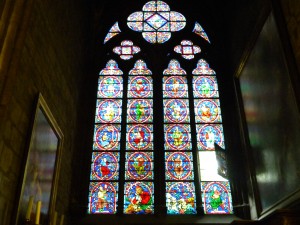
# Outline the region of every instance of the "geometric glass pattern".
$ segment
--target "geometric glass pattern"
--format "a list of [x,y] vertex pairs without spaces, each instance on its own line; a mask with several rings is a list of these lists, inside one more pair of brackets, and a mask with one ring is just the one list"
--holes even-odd
[[230,184],[226,176],[222,172],[222,168],[227,168],[226,163],[226,158],[219,159],[216,150],[216,144],[220,147],[225,155],[225,147],[221,111],[219,97],[217,80],[215,71],[211,69],[208,63],[204,60],[200,59],[197,64],[197,66],[193,71],[193,86],[194,104],[197,139],[198,159],[200,171],[201,184],[202,202],[205,214],[233,214],[231,197]]
[[210,41],[206,33],[202,27],[198,22],[195,22],[195,26],[194,27],[193,32],[198,35],[204,39],[208,42],[210,43]]
[[105,68],[100,71],[98,81],[98,87],[95,118],[92,159],[91,166],[89,200],[89,207],[88,212],[92,214],[96,213],[103,214],[115,214],[117,206],[118,192],[119,167],[120,155],[119,151],[120,147],[122,108],[123,86],[123,80],[121,76],[124,73],[118,68],[118,64],[113,60],[109,60],[107,63]]
[[147,67],[146,63],[142,60],[137,60],[133,67],[129,72],[128,80],[127,105],[127,117],[126,140],[125,169],[124,207],[124,214],[154,214],[154,175],[153,171],[154,167],[153,124],[153,98],[152,77],[151,79],[152,72]]
[[195,54],[200,53],[201,51],[200,47],[196,45],[192,45],[194,44],[190,41],[188,40],[184,40],[180,42],[182,43],[181,44],[174,47],[174,51],[181,54],[183,58],[188,59],[188,60],[193,59]]
[[124,60],[128,60],[132,58],[134,54],[140,52],[140,48],[136,46],[134,46],[132,41],[126,40],[121,42],[121,46],[118,46],[113,49],[113,52],[121,56],[119,57]]
[[127,24],[129,28],[133,30],[138,32],[142,32],[143,38],[150,43],[163,43],[167,41],[171,38],[171,32],[175,32],[181,30],[185,27],[186,23],[186,19],[183,15],[179,13],[174,11],[170,11],[169,5],[162,1],[151,1],[146,3],[143,7],[142,11],[135,12],[128,16],[127,20]]
[[164,146],[165,152],[165,168],[166,190],[166,200],[167,214],[196,214],[196,205],[195,196],[194,177],[193,160],[190,123],[190,110],[188,96],[188,87],[186,75],[186,71],[180,67],[179,61],[171,60],[167,69],[164,70],[163,75],[163,89],[164,121],[164,126],[165,142]]
[[104,40],[104,44],[112,38],[120,33],[121,31],[119,27],[118,22],[116,22],[110,29],[106,36]]

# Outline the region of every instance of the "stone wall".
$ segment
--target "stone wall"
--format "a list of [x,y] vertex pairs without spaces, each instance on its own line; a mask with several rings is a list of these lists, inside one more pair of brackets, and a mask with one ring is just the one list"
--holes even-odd
[[[81,86],[82,76],[85,72],[87,46],[86,37],[87,31],[88,9],[84,1],[78,0],[72,1],[45,0],[41,1],[34,1],[27,12],[29,17],[27,30],[23,32],[24,36],[22,47],[17,50],[12,43],[10,47],[13,51],[11,56],[18,55],[17,65],[6,61],[8,68],[5,83],[6,87],[1,92],[1,98],[6,97],[7,101],[1,107],[0,128],[0,225],[13,225],[14,217],[13,209],[18,203],[18,188],[23,173],[22,168],[28,147],[28,141],[30,137],[32,120],[35,110],[35,103],[39,92],[42,94],[59,126],[63,133],[64,137],[61,166],[58,187],[56,210],[66,215],[70,197],[72,170],[72,156],[77,146],[75,142],[78,119],[78,107],[80,107]],[[7,1],[1,5],[2,15],[6,13],[5,4],[11,4]],[[17,22],[10,18],[10,23]],[[11,6],[6,9],[11,10]],[[19,31],[23,26],[19,26]],[[14,70],[14,74],[9,73]]]

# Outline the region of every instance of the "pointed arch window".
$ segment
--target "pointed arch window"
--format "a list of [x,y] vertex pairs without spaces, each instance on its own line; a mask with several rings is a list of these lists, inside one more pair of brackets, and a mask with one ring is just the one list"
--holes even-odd
[[[158,66],[155,71],[147,66],[148,62],[142,59],[136,60],[133,67],[128,71],[128,67],[120,68],[115,60],[109,60],[99,74],[94,133],[94,142],[92,154],[89,199],[89,214],[153,214],[160,213],[162,205],[166,208],[165,215],[201,214],[202,208],[205,214],[233,214],[230,186],[227,176],[225,145],[217,79],[216,73],[204,59],[198,59],[201,54],[199,43],[194,43],[185,38],[180,45],[174,46],[172,50],[181,54],[180,60],[197,60],[194,70],[186,70],[184,61],[180,64],[179,59],[171,59],[168,65]],[[144,5],[142,10],[128,15],[126,27],[142,33],[142,37],[149,43],[163,44],[171,38],[171,32],[183,30],[187,22],[185,17],[180,13],[171,11],[169,6],[161,1],[150,1]],[[112,46],[112,51],[120,56],[120,60],[125,60],[130,66],[130,60],[136,58],[136,54],[143,49],[134,44],[134,35],[131,40],[123,40],[119,46]],[[194,29],[190,34],[195,33],[210,43],[206,33],[197,21]],[[106,42],[115,34],[120,34],[120,29],[116,23],[109,32]],[[162,56],[157,53],[157,64]],[[162,71],[157,71],[157,68],[166,68]]]

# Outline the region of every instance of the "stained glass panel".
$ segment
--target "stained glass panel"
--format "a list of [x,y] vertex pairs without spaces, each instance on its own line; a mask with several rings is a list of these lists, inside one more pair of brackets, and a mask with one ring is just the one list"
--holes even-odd
[[110,29],[106,36],[104,40],[104,44],[112,38],[120,33],[121,31],[119,27],[118,22],[116,22]]
[[147,123],[152,122],[153,118],[153,112],[152,108],[153,103],[152,99],[133,99],[135,100],[130,99],[129,101],[128,99],[127,112],[127,122],[130,123]]
[[187,86],[187,79],[184,77],[174,76],[170,76],[172,77],[164,77],[163,80],[163,94],[164,98],[186,98],[188,97]]
[[107,63],[105,68],[101,70],[99,74],[102,75],[121,75],[124,73],[118,68],[118,64],[113,60],[109,60]]
[[190,121],[189,112],[189,104],[187,99],[169,99],[163,101],[164,105],[164,117],[165,123],[177,123],[188,122]]
[[204,212],[206,214],[231,214],[233,213],[232,208],[232,204],[230,187],[229,182],[201,182],[202,202],[203,202]]
[[195,108],[195,119],[197,123],[218,123],[222,121],[221,114],[220,104],[218,99],[196,99],[194,100]]
[[195,26],[194,27],[193,32],[198,35],[204,39],[208,42],[210,43],[210,41],[206,33],[202,27],[198,22],[195,22]]
[[131,59],[133,56],[135,54],[139,52],[140,52],[140,48],[137,46],[133,45],[133,42],[129,40],[125,40],[121,42],[121,46],[118,46],[113,49],[113,52],[119,55],[121,59],[126,60]]
[[148,76],[135,76],[133,77],[129,77],[128,86],[128,97],[131,98],[152,98],[152,90],[153,92],[152,83],[152,78]]
[[116,182],[90,182],[89,191],[89,207],[88,212],[93,214],[97,213],[104,214],[115,214],[116,212],[118,196],[118,183]]
[[127,143],[126,148],[129,150],[149,150],[153,149],[153,126],[149,124],[138,124],[136,125],[127,125]]
[[142,60],[137,60],[135,64],[134,63],[134,68],[129,71],[129,75],[152,75],[152,73],[147,67],[146,63]]
[[183,40],[180,45],[175,46],[174,49],[175,52],[181,54],[183,58],[188,59],[193,59],[195,54],[200,53],[201,51],[200,47],[192,44],[194,43],[188,40]]
[[176,60],[175,61],[174,59],[170,61],[168,65],[168,68],[163,71],[163,75],[186,75],[186,71],[180,67],[180,63]]
[[190,182],[166,182],[166,199],[167,213],[170,214],[196,214],[196,205],[195,190],[194,183]]
[[126,180],[138,180],[153,179],[153,152],[126,152],[125,169],[126,172],[125,177]]
[[215,150],[215,149],[214,142],[223,148],[225,148],[224,144],[223,129],[222,125],[220,124],[197,124],[196,128],[197,130],[197,141],[198,149],[201,150]]
[[91,173],[90,178],[92,180],[117,180],[119,177],[119,153],[117,152],[93,152],[92,157]]
[[194,76],[193,81],[193,93],[195,98],[199,97],[200,98],[217,98],[219,97],[217,81],[215,76]]
[[192,148],[191,147],[190,126],[186,124],[165,124],[165,129],[164,127],[165,133],[165,150],[189,150]]
[[121,126],[119,125],[103,124],[105,125],[95,125],[94,132],[94,141],[93,150],[119,150],[120,148],[120,134]]
[[200,59],[197,64],[197,66],[192,72],[192,74],[197,75],[214,75],[216,74],[215,71],[210,68],[208,63],[205,60],[201,59]]
[[153,182],[125,182],[124,193],[124,213],[127,214],[153,214],[154,212],[154,186]]
[[184,152],[186,153],[180,152],[167,152],[165,153],[166,179],[169,180],[194,180],[193,163],[193,157],[191,152]]
[[97,97],[100,98],[122,98],[123,94],[123,81],[122,77],[114,76],[99,76],[98,88]]
[[111,100],[113,99],[102,100],[98,99],[97,102],[96,109],[96,113],[95,122],[98,123],[120,123],[121,121],[122,105],[122,101],[120,100]]

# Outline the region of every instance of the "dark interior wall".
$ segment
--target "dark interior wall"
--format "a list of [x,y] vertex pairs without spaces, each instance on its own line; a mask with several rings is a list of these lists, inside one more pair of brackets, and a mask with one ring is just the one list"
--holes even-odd
[[0,224],[5,225],[13,224],[13,209],[18,203],[18,186],[23,173],[22,165],[26,156],[32,119],[35,111],[35,103],[39,92],[42,94],[52,113],[62,131],[64,138],[62,153],[62,159],[59,179],[56,209],[59,213],[66,213],[70,197],[71,179],[73,171],[71,167],[72,157],[77,145],[75,141],[78,119],[78,107],[80,107],[80,96],[82,91],[81,82],[86,72],[84,68],[87,56],[87,38],[88,28],[87,24],[88,16],[88,8],[84,1],[79,0],[73,1],[45,0],[47,1],[34,1],[30,9],[30,14],[27,32],[25,33],[22,48],[15,50],[14,54],[19,54],[18,58],[17,71],[16,75],[6,74],[11,85],[10,90],[2,94],[9,97],[9,101],[4,105],[5,111],[0,119]]

